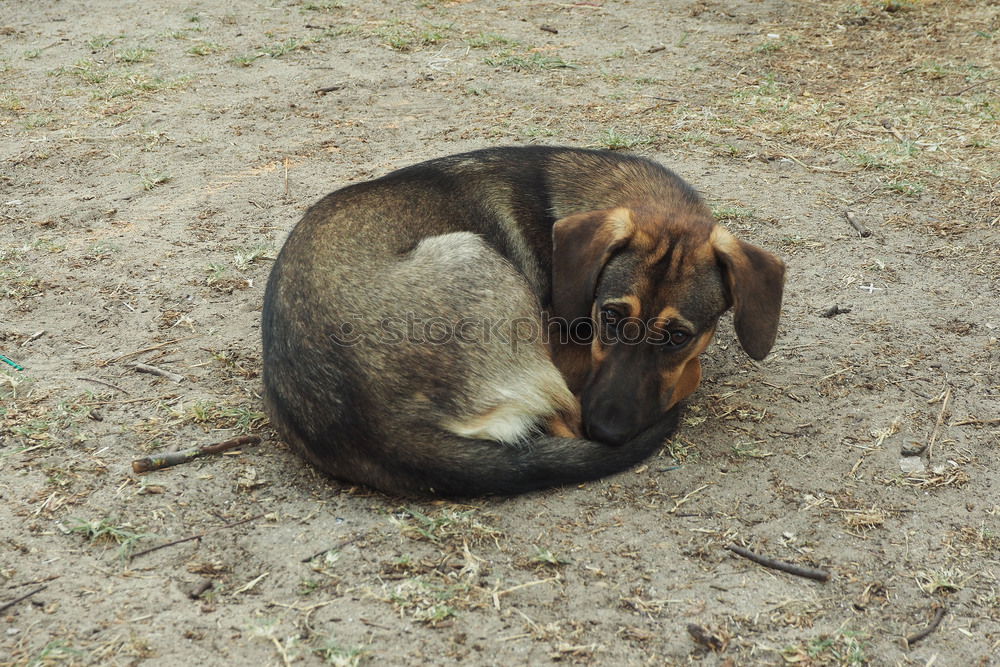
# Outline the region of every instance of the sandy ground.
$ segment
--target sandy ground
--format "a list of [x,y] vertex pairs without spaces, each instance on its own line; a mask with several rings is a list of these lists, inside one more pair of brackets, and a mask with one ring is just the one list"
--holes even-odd
[[[0,362],[0,665],[514,663],[1000,665],[1000,580],[998,154],[1000,4],[983,1],[605,0],[554,2],[183,1],[42,0],[0,3],[0,353],[24,369]],[[608,480],[511,499],[485,499],[469,504],[411,502],[325,479],[292,455],[268,428],[260,403],[259,318],[263,286],[276,251],[307,205],[334,188],[432,157],[488,145],[551,143],[629,150],[661,160],[701,189],[725,225],[789,262],[786,303],[777,347],[761,364],[745,358],[727,320],[705,359],[706,376],[677,435],[647,464]],[[243,433],[262,436],[262,444],[141,476],[129,464],[138,456],[224,440]],[[825,584],[763,568],[724,549],[729,543],[832,574]],[[169,370],[182,381],[135,372],[134,361]],[[848,210],[873,233],[862,239],[844,217]]]

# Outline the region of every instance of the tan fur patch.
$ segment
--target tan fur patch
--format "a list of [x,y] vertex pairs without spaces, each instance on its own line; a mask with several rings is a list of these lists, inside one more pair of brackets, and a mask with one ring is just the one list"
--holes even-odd
[[464,437],[516,444],[530,439],[536,428],[558,415],[566,415],[565,419],[570,423],[579,418],[579,404],[554,366],[546,364],[509,381],[500,381],[485,385],[481,390],[484,401],[490,407],[477,414],[448,420],[441,425],[447,430]]
[[685,328],[689,331],[695,330],[695,326],[689,321],[681,315],[679,310],[671,306],[666,306],[658,315],[658,320],[663,323],[669,323],[678,325]]
[[604,305],[615,304],[625,304],[628,309],[627,317],[638,318],[642,318],[642,305],[639,297],[632,295],[622,295],[624,296],[615,297],[608,299],[604,302]]
[[712,230],[709,241],[709,248],[716,250],[737,259],[743,258],[743,253],[738,240],[726,229],[717,224]]
[[495,440],[506,443],[516,443],[524,441],[530,438],[533,428],[537,425],[538,415],[527,409],[525,405],[511,404],[504,404],[485,413],[462,421],[450,421],[445,424],[446,429],[463,437],[488,440]]
[[670,391],[669,397],[664,409],[669,409],[694,392],[700,384],[701,376],[701,366],[699,357],[707,348],[714,336],[715,328],[713,327],[702,334],[691,347],[687,356],[680,364],[662,375],[662,387]]
[[604,362],[608,354],[608,350],[600,343],[600,336],[595,335],[591,344],[591,358],[594,366],[597,366]]
[[[594,335],[590,345],[590,352],[592,367],[596,368],[605,360],[608,354],[608,350],[601,344],[599,335]],[[598,306],[595,302],[592,307],[591,318],[594,323],[594,327],[598,326],[599,319]]]
[[670,405],[668,409],[694,392],[699,385],[702,376],[700,358],[696,356],[685,363],[682,368],[673,390]]
[[653,255],[662,237],[663,228],[653,219],[648,211],[634,211],[634,217],[630,216],[632,227],[631,247],[636,251],[648,257]]
[[634,233],[635,227],[633,223],[631,211],[623,206],[609,211],[605,225],[613,238],[617,239],[629,237]]
[[557,437],[577,438],[582,437],[583,432],[581,415],[579,411],[574,415],[559,414],[550,419],[545,430],[550,434]]
[[[710,265],[716,263],[716,250],[711,239],[703,244],[699,245],[691,251],[691,256],[692,264],[699,266]],[[717,226],[716,229],[722,229]],[[715,231],[712,232],[714,237]]]

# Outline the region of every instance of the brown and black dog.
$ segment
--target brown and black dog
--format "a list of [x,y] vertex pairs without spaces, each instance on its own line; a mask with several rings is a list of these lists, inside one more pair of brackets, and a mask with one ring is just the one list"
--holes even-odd
[[701,379],[699,355],[708,346],[721,314],[732,306],[739,343],[753,359],[769,353],[777,332],[785,265],[772,254],[739,240],[717,224],[696,192],[675,174],[648,159],[608,152],[554,147],[490,148],[429,161],[333,192],[311,207],[289,236],[273,268],[265,293],[262,324],[265,401],[273,426],[296,451],[332,476],[396,493],[461,495],[506,494],[601,477],[628,468],[654,452],[677,425],[680,402],[694,391]]

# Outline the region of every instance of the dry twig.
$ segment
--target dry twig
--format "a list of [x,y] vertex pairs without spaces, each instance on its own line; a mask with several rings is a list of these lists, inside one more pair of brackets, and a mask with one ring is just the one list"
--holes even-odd
[[855,169],[851,170],[841,170],[807,164],[792,155],[784,153],[775,154],[775,157],[788,159],[806,169],[813,171],[842,174],[852,174],[859,170]]
[[947,387],[942,396],[942,406],[933,429],[930,436],[926,450],[928,461],[931,459],[935,443],[939,434],[951,396],[951,386]]
[[328,93],[340,90],[344,88],[346,84],[333,84],[335,85],[325,86],[314,90],[314,93],[318,95],[324,95]]
[[675,514],[680,507],[690,500],[690,498],[704,489],[708,488],[709,484],[705,484],[701,486],[690,492],[680,499],[675,501],[675,505],[672,509],[668,510],[668,514]]
[[160,349],[178,342],[198,338],[199,335],[190,336],[173,339],[138,350],[116,356],[102,363],[98,363],[99,366],[105,366],[118,361],[135,356]]
[[103,385],[116,390],[126,394],[130,393],[126,390],[113,384],[99,379],[80,376],[74,379],[91,382]]
[[905,638],[906,645],[909,647],[933,633],[939,626],[946,613],[946,608],[940,605],[936,610],[933,618],[927,627]]
[[884,129],[894,136],[898,141],[902,142],[906,141],[905,137],[895,128],[894,124],[891,120],[887,118],[882,120],[881,124]]
[[47,585],[43,585],[19,597],[0,606],[0,614],[9,608],[22,601],[38,593],[47,588]]
[[302,559],[300,562],[307,563],[314,559],[331,551],[339,551],[345,547],[350,545],[358,541],[367,534],[363,532],[343,540],[331,547],[328,547],[309,556]]
[[132,462],[132,468],[135,473],[143,473],[161,469],[188,462],[202,456],[221,453],[241,446],[257,444],[262,440],[257,436],[242,436],[222,442],[198,447],[182,451],[170,452],[164,454],[137,459]]
[[182,382],[185,378],[185,376],[153,366],[137,362],[134,362],[132,365],[135,370],[141,372],[157,375],[168,379],[176,383]]
[[956,422],[952,422],[951,426],[980,425],[989,425],[1000,424],[1000,418],[996,418],[982,419],[970,417],[971,418]]
[[45,334],[47,331],[43,329],[35,333],[26,339],[21,343],[21,348],[36,340]]
[[730,551],[750,560],[765,567],[782,571],[793,575],[807,578],[823,582],[829,581],[831,574],[826,570],[804,566],[800,566],[783,561],[762,556],[735,544],[728,544],[725,548]]
[[254,516],[234,522],[190,536],[145,549],[132,554],[129,560],[133,560],[138,557],[165,548],[191,541],[200,539],[210,534],[231,528],[263,518],[266,514],[259,514]]
[[944,93],[940,94],[944,96],[956,97],[976,87],[989,83],[1000,81],[1000,77],[992,77],[994,78],[989,78],[978,81],[956,92]]

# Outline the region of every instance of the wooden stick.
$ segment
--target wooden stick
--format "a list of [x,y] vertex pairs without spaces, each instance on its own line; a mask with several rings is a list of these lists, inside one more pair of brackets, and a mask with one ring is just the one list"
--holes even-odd
[[778,570],[798,576],[825,582],[829,580],[831,575],[829,571],[805,566],[801,566],[770,558],[759,555],[745,548],[731,543],[724,548],[765,567]]
[[814,171],[841,174],[851,174],[856,173],[860,169],[844,170],[840,170],[832,168],[809,165],[792,155],[784,153],[779,153],[774,156],[788,159],[806,169]]
[[933,448],[939,434],[951,396],[951,388],[949,385],[946,389],[943,395],[942,406],[933,429],[926,449],[928,461],[930,460],[933,453]]
[[951,426],[978,425],[985,425],[1000,424],[1000,418],[978,419],[980,418],[970,418],[956,422],[952,422]]
[[74,379],[91,382],[103,385],[111,388],[123,393],[128,394],[128,391],[118,386],[102,380],[94,378],[79,376]]
[[851,211],[846,211],[845,215],[848,221],[851,225],[858,233],[859,237],[866,238],[871,236],[872,232],[869,230],[861,223],[857,220],[855,214]]
[[132,367],[137,371],[157,375],[168,379],[176,383],[181,382],[186,378],[182,375],[153,366],[137,362],[133,362]]
[[60,578],[63,575],[51,575],[35,580],[25,582],[11,586],[11,588],[17,588],[24,587],[47,582]]
[[216,454],[247,445],[258,444],[261,439],[257,436],[241,436],[223,442],[198,447],[182,451],[170,452],[163,454],[137,459],[132,462],[133,471],[138,474],[161,469],[188,462],[202,456]]
[[21,343],[21,347],[23,347],[44,335],[47,331],[43,329],[35,333],[29,337]]
[[19,597],[0,606],[0,613],[1,613],[18,603],[38,593],[47,588],[47,585],[43,585]]
[[301,563],[307,563],[312,560],[331,551],[339,551],[345,547],[354,543],[364,537],[367,534],[363,532],[348,538],[344,539],[332,547],[328,547],[305,558],[301,559]]
[[79,405],[90,406],[103,406],[112,404],[121,405],[132,404],[141,402],[156,401],[169,401],[177,398],[178,394],[163,394],[165,395],[151,396],[129,399],[112,399],[100,401],[92,401],[80,402]]
[[956,92],[950,93],[941,93],[941,95],[947,96],[956,97],[969,90],[984,84],[991,83],[996,81],[1000,81],[1000,77],[994,77],[992,78],[984,79],[970,85]]
[[234,527],[257,520],[265,516],[265,514],[259,514],[254,516],[231,523],[190,536],[145,549],[141,551],[133,553],[130,557],[131,560],[158,550],[184,543],[190,541],[200,539],[210,534]]
[[884,119],[881,124],[883,128],[893,135],[898,141],[902,142],[906,141],[905,137],[896,129],[893,123],[890,119]]
[[173,339],[138,350],[116,356],[102,363],[98,363],[99,366],[105,366],[124,359],[160,349],[167,346],[175,343],[200,337],[200,335],[189,336]]
[[320,95],[324,95],[327,93],[337,91],[345,87],[344,84],[334,84],[334,85],[322,87],[315,90],[314,93]]
[[909,647],[933,633],[939,626],[946,613],[946,609],[943,605],[937,608],[933,618],[928,626],[921,630],[905,638],[906,645]]

